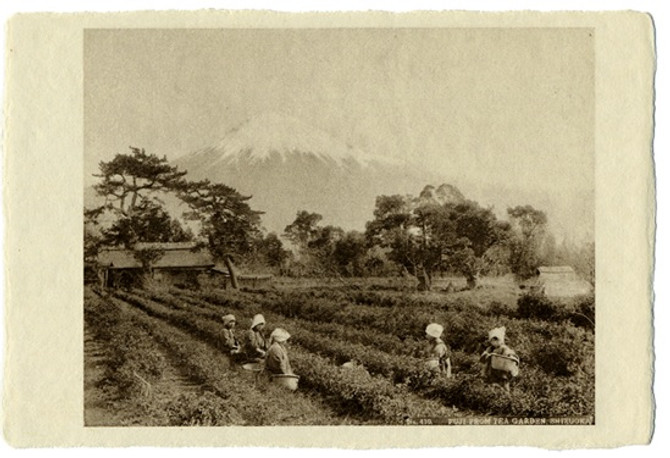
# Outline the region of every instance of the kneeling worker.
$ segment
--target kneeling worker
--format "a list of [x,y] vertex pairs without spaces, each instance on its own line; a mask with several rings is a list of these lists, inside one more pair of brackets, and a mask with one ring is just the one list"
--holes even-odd
[[265,324],[265,320],[262,314],[256,314],[253,318],[250,329],[245,333],[244,347],[244,351],[249,362],[260,362],[265,356],[268,349],[267,341],[263,332]]
[[234,333],[234,329],[236,322],[235,315],[229,314],[222,317],[224,327],[221,333],[223,340],[223,344],[224,348],[228,351],[233,360],[238,361],[240,353],[241,350],[240,345]]
[[293,373],[289,360],[286,348],[286,341],[290,338],[290,334],[285,329],[277,328],[270,334],[270,345],[267,352],[265,369],[271,374],[276,375],[288,375]]

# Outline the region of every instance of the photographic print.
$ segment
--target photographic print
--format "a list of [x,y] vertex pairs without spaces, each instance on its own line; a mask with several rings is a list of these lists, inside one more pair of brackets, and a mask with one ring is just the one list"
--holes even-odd
[[88,28],[83,31],[84,243],[84,416],[84,426],[485,425],[597,425],[595,405],[595,248],[595,32],[593,27],[352,28]]

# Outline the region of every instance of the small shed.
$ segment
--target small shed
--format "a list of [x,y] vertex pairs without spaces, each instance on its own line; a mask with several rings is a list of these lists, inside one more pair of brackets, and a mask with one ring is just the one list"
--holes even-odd
[[541,266],[536,269],[536,276],[533,280],[534,287],[544,292],[547,297],[570,297],[588,294],[593,291],[592,285],[579,277],[571,266]]

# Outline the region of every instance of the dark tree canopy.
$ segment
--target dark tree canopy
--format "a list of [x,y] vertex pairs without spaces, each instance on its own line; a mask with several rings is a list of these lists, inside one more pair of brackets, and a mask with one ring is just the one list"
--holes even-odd
[[340,239],[335,242],[332,254],[333,261],[341,274],[349,276],[360,276],[364,274],[364,268],[365,258],[367,251],[367,246],[364,234],[357,231],[348,231]]
[[512,271],[518,277],[524,279],[533,276],[541,261],[541,251],[547,235],[546,230],[547,218],[544,212],[537,210],[528,204],[524,206],[518,206],[507,210],[510,219],[514,234],[510,241],[510,259],[509,263]]
[[376,205],[373,213],[374,219],[366,224],[366,234],[371,244],[388,245],[388,237],[385,237],[386,233],[397,229],[404,231],[411,223],[411,209],[407,198],[400,195],[387,196],[383,195],[376,198]]
[[504,239],[509,228],[506,224],[498,222],[491,209],[482,208],[475,202],[463,200],[460,192],[451,192],[459,199],[447,199],[443,204],[427,192],[418,197],[382,196],[377,198],[374,214],[375,219],[367,224],[366,235],[369,243],[390,249],[389,258],[419,278],[420,289],[429,289],[433,270],[445,265],[461,272],[467,278],[469,286],[474,287],[478,276],[485,266],[485,252]]
[[256,243],[256,249],[263,258],[263,260],[269,267],[281,267],[291,254],[288,250],[284,249],[283,244],[279,237],[275,233],[271,232],[264,237],[260,237]]
[[114,218],[108,227],[98,227],[99,243],[103,245],[122,246],[130,249],[136,242],[166,242],[191,240],[192,236],[188,231],[184,230],[178,220],[171,218],[162,205],[161,197],[173,192],[182,182],[186,172],[169,165],[166,158],[162,158],[146,153],[144,149],[132,147],[130,154],[117,154],[110,162],[99,162],[100,173],[95,175],[101,181],[93,187],[106,201],[99,207],[85,210],[86,221],[94,225],[98,225],[98,219],[106,213]]
[[262,212],[255,211],[250,208],[248,201],[251,197],[242,195],[234,189],[226,185],[203,180],[203,181],[182,183],[178,191],[178,197],[190,207],[191,211],[187,216],[191,219],[198,219],[201,223],[201,236],[205,239],[210,250],[216,259],[223,259],[227,256],[233,256],[245,253],[251,249],[253,241],[259,233],[260,216]]
[[546,215],[543,211],[537,210],[530,205],[526,205],[524,206],[517,206],[513,208],[508,208],[507,212],[513,224],[523,237],[530,238],[544,232],[547,223],[547,219]]
[[296,218],[291,224],[286,226],[284,230],[284,237],[300,248],[305,248],[318,237],[319,229],[319,222],[323,219],[322,215],[316,213],[312,213],[302,210],[297,212]]
[[[138,242],[170,242],[189,241],[195,238],[189,229],[184,229],[179,220],[171,217],[164,207],[161,198],[172,196],[180,199],[190,207],[189,218],[200,223],[200,245],[206,245],[216,259],[223,259],[232,271],[230,257],[249,251],[252,242],[259,233],[260,213],[252,210],[247,202],[251,197],[242,196],[233,188],[207,180],[195,182],[188,181],[184,178],[187,172],[170,165],[165,157],[160,158],[152,154],[147,154],[144,149],[131,147],[131,154],[117,154],[110,162],[100,162],[100,173],[95,175],[101,181],[93,187],[99,195],[105,197],[105,203],[99,207],[85,210],[85,216],[90,225],[95,226],[102,215],[110,213],[115,217],[107,227],[98,228],[98,238],[94,238],[95,231],[90,230],[85,234],[87,253],[91,253],[101,243],[132,248]],[[136,253],[147,269],[161,253],[146,251]]]
[[509,224],[498,221],[491,209],[482,207],[474,201],[466,201],[455,205],[446,205],[448,218],[453,224],[453,233],[450,237],[452,241],[446,248],[445,252],[448,265],[460,272],[465,276],[470,287],[476,286],[478,278],[482,271],[487,269],[491,256],[487,256],[491,250],[505,244],[509,236]]
[[294,244],[298,249],[300,265],[304,273],[312,275],[345,276],[364,275],[365,261],[368,247],[365,235],[356,231],[345,232],[342,228],[331,225],[321,226],[322,215],[302,210],[296,214],[296,219],[285,228],[284,236]]
[[110,162],[99,162],[100,174],[93,175],[101,179],[101,182],[93,186],[97,193],[106,199],[106,208],[128,216],[135,210],[140,202],[147,200],[148,196],[159,191],[170,192],[179,186],[187,172],[170,165],[165,157],[161,159],[154,155],[146,153],[144,149],[130,147],[131,154],[117,154]]
[[152,201],[143,199],[129,216],[121,216],[107,229],[103,233],[103,240],[106,245],[132,247],[136,242],[182,242],[192,240],[192,234],[184,230],[178,220],[171,218],[164,208]]

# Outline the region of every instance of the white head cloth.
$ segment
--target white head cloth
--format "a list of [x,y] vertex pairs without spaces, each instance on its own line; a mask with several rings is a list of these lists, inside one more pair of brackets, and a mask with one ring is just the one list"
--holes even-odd
[[224,324],[228,324],[228,323],[236,321],[235,316],[231,314],[226,314],[228,315],[224,315],[222,318]]
[[281,328],[277,328],[272,332],[270,337],[275,341],[278,342],[284,342],[290,338],[290,334],[285,330]]
[[257,314],[253,317],[251,325],[251,329],[252,329],[256,328],[254,327],[260,324],[265,324],[265,320],[262,314]]
[[437,338],[441,337],[442,334],[444,329],[443,326],[440,325],[436,323],[432,323],[427,326],[425,331],[427,335]]
[[491,330],[490,329],[488,336],[490,341],[493,337],[497,337],[500,342],[504,342],[505,338],[505,333],[506,329],[503,325],[503,327],[495,328]]

